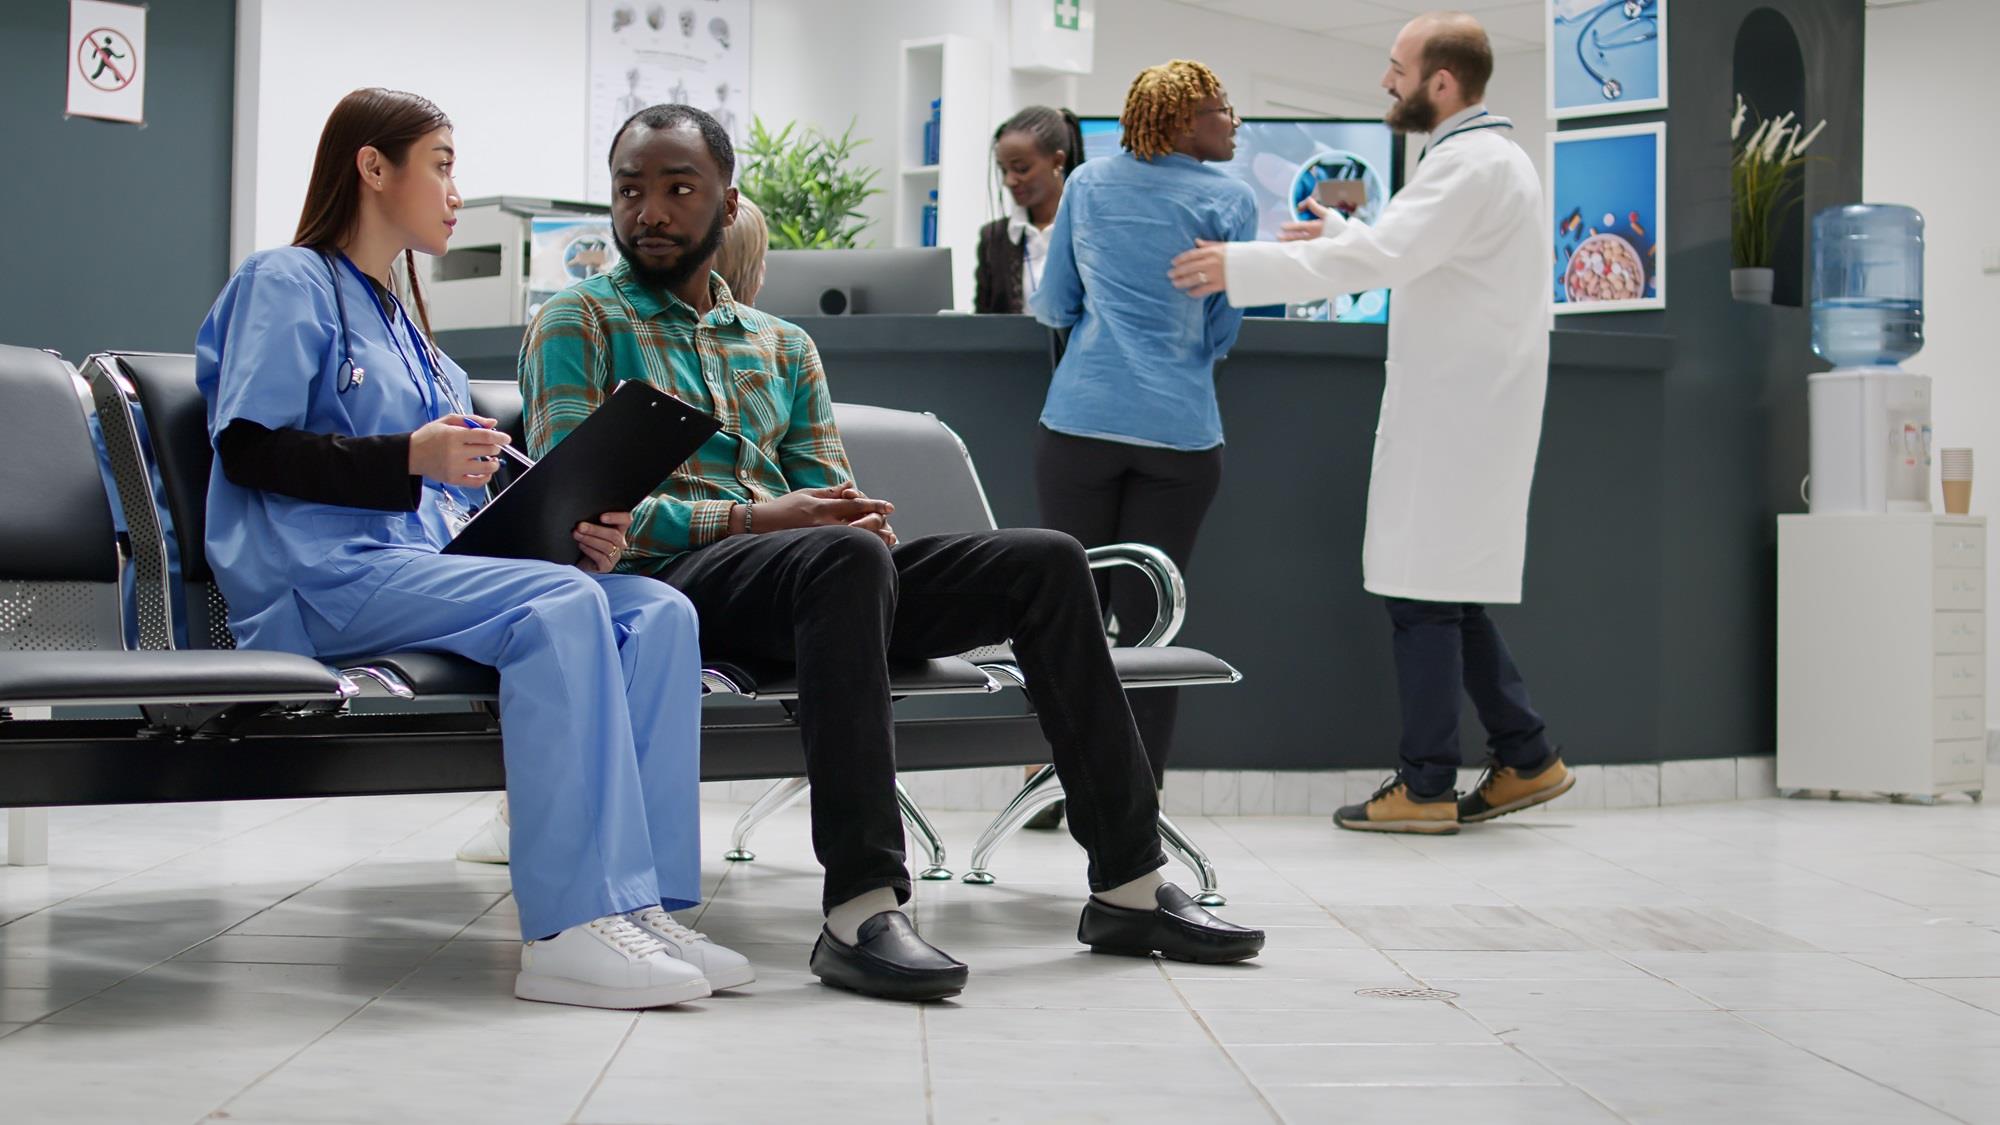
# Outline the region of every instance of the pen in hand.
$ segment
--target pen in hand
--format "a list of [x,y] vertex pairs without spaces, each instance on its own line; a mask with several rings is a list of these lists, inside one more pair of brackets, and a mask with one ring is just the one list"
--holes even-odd
[[[522,453],[509,444],[500,447],[500,451],[525,468],[535,467],[536,461]],[[462,423],[466,428],[477,429],[488,429],[470,417],[462,417]]]

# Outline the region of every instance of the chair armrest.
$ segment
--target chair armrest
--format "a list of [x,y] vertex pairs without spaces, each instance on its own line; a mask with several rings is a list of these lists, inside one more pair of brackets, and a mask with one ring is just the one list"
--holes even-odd
[[1152,584],[1156,600],[1156,617],[1144,637],[1135,643],[1137,647],[1156,647],[1170,644],[1182,628],[1186,611],[1187,593],[1183,576],[1174,562],[1159,548],[1137,543],[1122,543],[1087,549],[1086,555],[1091,570],[1103,570],[1118,567],[1130,567],[1139,570]]

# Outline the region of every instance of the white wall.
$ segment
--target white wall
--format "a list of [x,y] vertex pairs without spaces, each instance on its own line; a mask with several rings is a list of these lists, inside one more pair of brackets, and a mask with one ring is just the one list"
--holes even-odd
[[[378,85],[411,90],[436,100],[457,126],[460,186],[468,197],[503,194],[583,199],[586,162],[604,158],[585,149],[585,23],[580,0],[343,0],[240,0],[232,258],[289,240],[297,220],[320,126],[337,99],[356,86]],[[1161,0],[1099,0],[1094,73],[1078,77],[1015,76],[1008,67],[1008,0],[753,0],[751,110],[773,125],[794,120],[837,133],[853,120],[858,135],[871,139],[861,158],[883,169],[886,189],[896,168],[900,42],[954,33],[988,40],[994,54],[992,101],[995,122],[1031,102],[1066,104],[1083,114],[1117,114],[1131,77],[1144,67],[1176,57],[1197,57],[1216,69],[1240,110],[1251,115],[1377,115],[1386,102],[1377,85],[1387,48],[1371,49]],[[1517,120],[1517,140],[1539,161],[1542,135],[1539,52],[1502,55],[1488,101]],[[870,233],[886,245],[890,199],[886,193],[863,208],[878,224]]]
[[[1989,516],[2000,509],[1991,499],[2000,493],[2000,316],[2000,276],[1982,273],[1982,257],[2000,252],[2000,224],[1991,201],[2000,176],[2000,156],[1981,108],[1990,100],[1991,45],[2000,39],[2000,7],[1989,0],[1932,0],[1928,3],[1869,9],[1865,40],[1863,192],[1868,201],[1908,204],[1923,212],[1927,222],[1925,254],[1926,346],[1906,367],[1934,377],[1934,424],[1939,446],[1972,446],[1978,459],[1972,512]],[[2000,540],[1988,539],[1988,587],[2000,592]],[[1988,653],[2000,653],[2000,613],[1989,613]],[[1988,658],[1989,698],[2000,699],[2000,659]]]
[[511,194],[576,199],[584,191],[585,27],[580,5],[569,0],[378,0],[239,0],[236,178],[232,262],[255,249],[289,242],[297,222],[321,125],[337,100],[352,89],[373,85],[410,90],[435,100],[454,121],[460,186],[468,196]]

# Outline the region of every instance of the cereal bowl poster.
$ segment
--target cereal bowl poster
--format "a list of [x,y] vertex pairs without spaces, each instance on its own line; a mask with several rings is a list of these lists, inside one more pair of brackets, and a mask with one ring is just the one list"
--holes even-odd
[[1606,312],[1665,308],[1666,297],[1664,218],[1665,125],[1657,124],[1565,131],[1549,136],[1553,300],[1556,313]]

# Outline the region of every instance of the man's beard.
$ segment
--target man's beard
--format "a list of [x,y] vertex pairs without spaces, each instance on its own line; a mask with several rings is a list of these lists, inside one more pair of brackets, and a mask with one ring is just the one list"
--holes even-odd
[[614,228],[612,238],[634,276],[647,286],[671,291],[677,289],[701,271],[706,271],[724,240],[726,206],[718,206],[711,225],[698,242],[690,247],[684,242],[682,252],[673,265],[663,268],[648,267],[640,261],[634,247]]
[[1397,100],[1385,114],[1385,121],[1393,131],[1400,133],[1427,133],[1433,130],[1438,122],[1437,108],[1431,99],[1425,86],[1420,86],[1411,95]]

